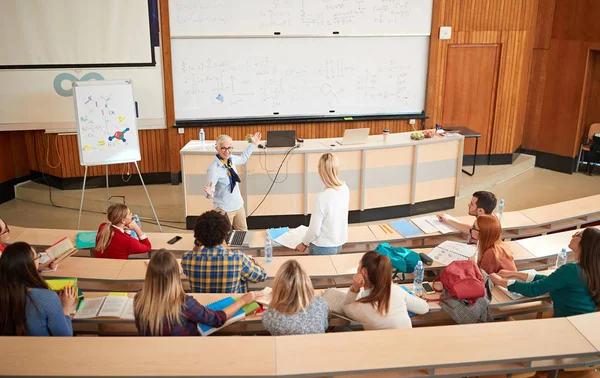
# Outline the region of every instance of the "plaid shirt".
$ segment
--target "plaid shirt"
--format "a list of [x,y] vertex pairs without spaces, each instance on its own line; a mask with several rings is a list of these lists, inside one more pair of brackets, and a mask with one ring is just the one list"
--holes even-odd
[[245,293],[248,289],[247,282],[261,282],[265,280],[267,276],[265,270],[252,259],[240,251],[234,251],[221,245],[211,248],[204,248],[197,252],[189,251],[183,254],[181,264],[184,272],[188,278],[191,286],[192,292],[201,293]]
[[[186,295],[186,299],[185,303],[182,307],[180,318],[181,324],[170,325],[165,318],[163,324],[162,336],[196,336],[200,335],[198,328],[198,324],[203,324],[218,327],[222,326],[227,321],[227,316],[225,312],[221,311],[214,311],[207,308],[202,305],[191,296]],[[135,319],[136,327],[140,336],[153,336],[149,329],[144,330],[140,329],[139,318],[136,312]],[[137,301],[137,294],[135,299]]]

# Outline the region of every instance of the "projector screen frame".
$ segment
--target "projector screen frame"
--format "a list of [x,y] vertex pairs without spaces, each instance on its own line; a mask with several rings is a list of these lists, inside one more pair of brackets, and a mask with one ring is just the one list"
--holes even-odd
[[[39,69],[84,68],[120,68],[143,67],[156,67],[156,60],[153,42],[153,21],[152,16],[153,2],[159,0],[147,0],[148,8],[149,38],[149,43],[151,62],[131,63],[96,63],[74,64],[35,64],[13,65],[0,65],[0,70],[12,70],[17,69],[22,70]],[[158,9],[158,4],[156,8]]]

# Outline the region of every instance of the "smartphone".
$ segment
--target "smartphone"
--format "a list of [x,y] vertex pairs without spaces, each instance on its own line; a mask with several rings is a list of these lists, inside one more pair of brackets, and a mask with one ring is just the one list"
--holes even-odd
[[177,242],[183,238],[180,236],[176,236],[174,237],[167,242],[168,244],[172,245],[176,243]]
[[422,282],[423,290],[424,290],[426,294],[434,294],[435,292],[435,291],[431,284],[427,282]]

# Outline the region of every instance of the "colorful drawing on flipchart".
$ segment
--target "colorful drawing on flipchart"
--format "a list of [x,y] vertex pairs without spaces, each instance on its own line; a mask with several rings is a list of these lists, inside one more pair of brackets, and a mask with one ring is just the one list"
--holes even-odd
[[124,144],[126,142],[125,135],[125,133],[129,131],[131,129],[127,128],[122,131],[117,131],[113,136],[109,136],[108,139],[109,141],[113,141],[115,139],[121,140]]

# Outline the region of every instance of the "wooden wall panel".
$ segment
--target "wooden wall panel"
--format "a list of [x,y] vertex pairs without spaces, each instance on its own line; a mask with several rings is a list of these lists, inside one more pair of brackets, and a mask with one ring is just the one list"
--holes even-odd
[[525,126],[523,136],[523,148],[530,150],[537,150],[538,140],[538,135],[541,125],[542,110],[546,79],[546,73],[549,51],[544,49],[534,49],[532,59],[527,103],[526,108]]
[[538,8],[534,41],[534,49],[549,49],[551,40],[556,2],[556,0],[540,0]]
[[596,0],[556,0],[556,4],[552,35],[552,40],[571,40],[593,42],[600,42],[600,22],[598,21],[600,17],[600,1]]
[[440,123],[443,117],[445,83],[447,82],[448,48],[452,45],[500,44],[500,62],[494,119],[492,130],[490,154],[512,154],[521,144],[526,112],[526,106],[532,49],[536,21],[538,16],[538,0],[435,0],[434,7],[440,13],[439,26],[453,26],[453,35],[451,41],[440,41],[437,37],[437,29],[432,32],[431,44],[438,44],[435,48],[430,48],[429,70],[436,69],[435,73],[430,72],[428,88],[436,93],[428,95],[427,113],[430,118],[428,125]]
[[587,138],[587,133],[590,125],[594,123],[600,123],[600,51],[592,51],[590,57],[590,70],[588,86],[587,101],[583,116],[583,126],[581,132],[581,136],[580,140]]
[[[481,134],[478,144],[478,154],[488,154],[490,150],[492,126],[494,114],[500,45],[496,44],[464,45],[451,45],[448,52],[447,77],[444,95],[444,103],[442,123],[448,126],[461,126],[465,125]],[[464,153],[471,156],[474,152],[475,140],[465,141]]]

